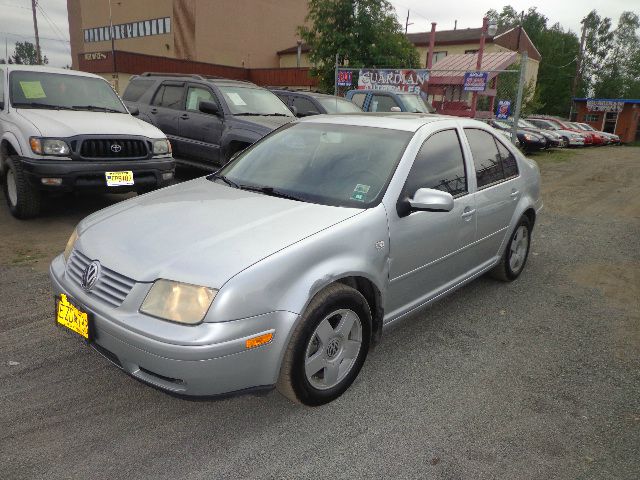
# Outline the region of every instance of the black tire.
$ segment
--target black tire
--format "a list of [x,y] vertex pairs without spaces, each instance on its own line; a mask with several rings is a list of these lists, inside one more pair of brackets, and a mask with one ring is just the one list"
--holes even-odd
[[[342,284],[334,284],[317,294],[310,303],[293,333],[283,359],[277,386],[280,393],[291,400],[309,406],[319,406],[333,401],[345,392],[353,382],[364,364],[370,345],[372,320],[369,305],[365,299],[357,290]],[[348,309],[356,313],[360,317],[362,328],[362,342],[358,353],[347,375],[336,385],[332,388],[321,390],[312,386],[305,374],[305,353],[315,331],[319,324],[331,313],[341,309]]]
[[[6,169],[3,175],[2,184],[5,197],[10,210],[13,216],[19,219],[28,219],[36,217],[40,213],[41,203],[41,192],[32,186],[28,181],[18,158],[14,156],[9,156],[6,162]],[[15,202],[11,199],[9,191],[10,187],[8,184],[10,181],[14,182],[15,193],[16,195]]]
[[[532,229],[531,222],[527,216],[523,216],[518,223],[512,232],[501,259],[499,263],[490,271],[490,275],[494,278],[506,282],[510,282],[518,278],[524,269],[529,253],[531,241],[531,231]],[[511,258],[513,254],[512,247],[519,231],[522,227],[526,228],[526,248],[523,253],[521,261],[515,269],[511,264]]]

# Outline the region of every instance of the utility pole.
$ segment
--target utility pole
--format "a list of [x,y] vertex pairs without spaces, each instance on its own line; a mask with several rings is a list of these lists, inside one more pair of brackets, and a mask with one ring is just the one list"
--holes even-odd
[[113,72],[112,76],[113,82],[113,87],[116,92],[118,92],[119,86],[119,79],[117,71],[116,60],[115,45],[114,41],[115,33],[113,25],[112,8],[112,4],[111,0],[109,0],[109,23],[111,46],[112,66]]
[[408,10],[407,15],[405,26],[405,36],[408,32],[408,26],[414,24],[409,22],[410,12],[410,10]]
[[38,29],[36,12],[37,0],[31,0],[32,8],[34,28],[35,34],[36,50],[36,54],[37,64],[40,65],[42,64],[42,60],[40,46]]
[[583,19],[582,24],[582,31],[580,44],[580,48],[578,56],[576,63],[576,72],[573,81],[572,89],[571,94],[571,109],[573,106],[573,99],[576,95],[578,83],[581,75],[582,59],[583,61],[585,38],[586,40],[586,23]]

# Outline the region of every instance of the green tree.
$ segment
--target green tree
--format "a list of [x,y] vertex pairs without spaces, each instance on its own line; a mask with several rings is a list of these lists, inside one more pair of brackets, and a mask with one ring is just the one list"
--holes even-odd
[[[35,45],[30,42],[26,41],[24,42],[16,42],[14,51],[13,56],[10,57],[10,63],[30,65],[38,65],[37,57],[37,53]],[[44,54],[42,57],[42,64],[49,64],[48,59]]]
[[302,38],[310,47],[310,60],[313,66],[312,74],[319,77],[319,86],[324,91],[333,92],[335,61],[338,54],[338,65],[348,65],[353,68],[364,67],[417,68],[421,63],[416,49],[407,39],[391,5],[388,0],[309,0],[309,12],[307,20],[311,27],[299,26],[299,32]]

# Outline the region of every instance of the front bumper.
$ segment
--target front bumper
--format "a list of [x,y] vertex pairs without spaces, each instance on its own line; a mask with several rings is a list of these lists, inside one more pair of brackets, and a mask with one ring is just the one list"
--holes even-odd
[[[50,191],[64,191],[85,190],[119,192],[134,190],[138,188],[159,187],[167,185],[172,181],[175,170],[175,160],[171,157],[163,157],[150,159],[106,161],[39,159],[20,157],[19,159],[29,182],[38,189]],[[133,171],[134,186],[107,187],[105,176],[106,171]],[[60,178],[63,182],[59,185],[43,185],[42,178]],[[167,175],[171,174],[170,178],[162,178]]]
[[569,138],[569,146],[584,146],[585,144],[584,138]]
[[[50,274],[55,294],[65,293],[93,317],[94,337],[91,345],[119,368],[137,379],[169,392],[190,396],[203,396],[216,395],[256,388],[273,386],[277,381],[282,357],[292,329],[298,317],[295,313],[279,311],[233,321],[216,323],[202,323],[194,326],[182,325],[151,318],[139,313],[136,306],[126,299],[120,307],[114,308],[94,297],[69,280],[65,273],[64,259],[61,255],[54,259],[50,267]],[[246,349],[245,344],[246,339],[268,331],[274,334],[270,343],[253,349]],[[148,291],[150,284],[137,284],[129,295],[136,295],[135,288]]]

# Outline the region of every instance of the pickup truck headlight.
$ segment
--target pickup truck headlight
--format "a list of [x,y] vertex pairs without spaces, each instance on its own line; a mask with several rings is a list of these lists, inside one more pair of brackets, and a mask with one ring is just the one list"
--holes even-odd
[[76,241],[78,237],[77,228],[72,232],[72,233],[66,245],[64,252],[64,257],[65,263],[67,262],[76,242]]
[[186,324],[196,324],[201,322],[217,294],[217,290],[209,288],[160,279],[154,283],[142,304],[140,312],[163,319]]
[[64,140],[58,139],[46,139],[35,137],[30,137],[30,145],[33,152],[42,155],[46,155],[67,156],[70,152],[70,148]]
[[153,140],[153,155],[159,155],[170,154],[172,150],[170,142],[166,139],[162,139],[158,140]]

